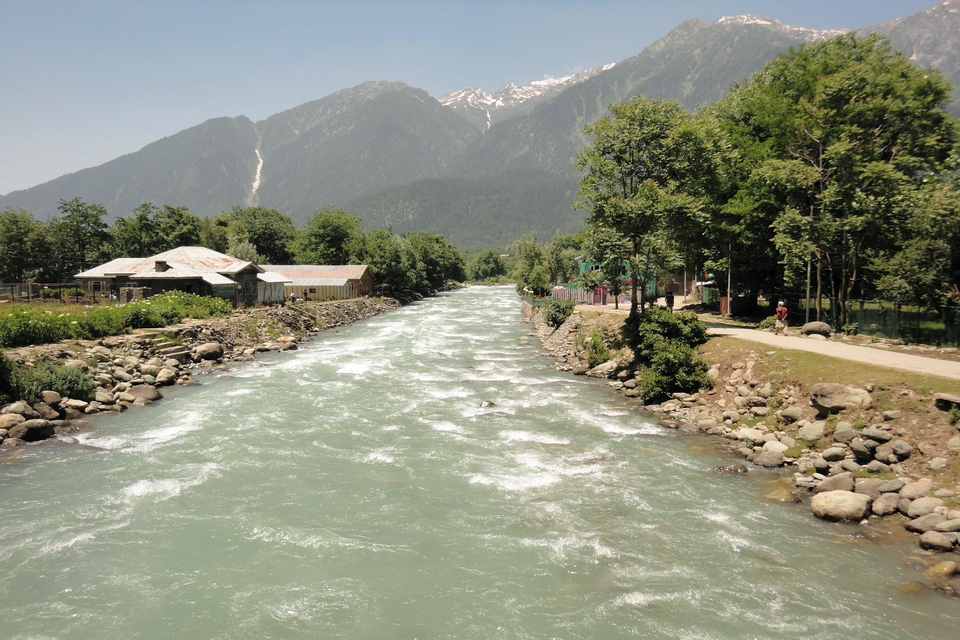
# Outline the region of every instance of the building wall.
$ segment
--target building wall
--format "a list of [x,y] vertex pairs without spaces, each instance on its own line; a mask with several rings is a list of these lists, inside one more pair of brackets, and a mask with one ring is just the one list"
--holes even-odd
[[307,286],[285,285],[285,296],[288,300],[291,292],[295,294],[297,298],[311,301],[334,300],[340,300],[350,298],[349,286],[345,285],[341,287],[335,286]]

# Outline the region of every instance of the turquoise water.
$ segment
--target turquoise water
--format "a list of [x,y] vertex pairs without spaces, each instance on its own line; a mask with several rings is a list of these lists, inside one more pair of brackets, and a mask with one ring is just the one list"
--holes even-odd
[[518,340],[527,333],[515,295],[507,288],[471,288],[409,306],[317,338],[295,353],[267,356],[190,388],[171,389],[162,403],[104,420],[78,444],[46,443],[0,465],[0,638],[954,638],[960,625],[960,601],[935,594],[903,595],[893,585],[917,578],[890,547],[858,539],[856,527],[816,522],[806,508],[758,501],[772,474],[726,478],[708,470],[729,460],[712,451],[709,440],[661,429],[599,381],[554,372],[535,347]]

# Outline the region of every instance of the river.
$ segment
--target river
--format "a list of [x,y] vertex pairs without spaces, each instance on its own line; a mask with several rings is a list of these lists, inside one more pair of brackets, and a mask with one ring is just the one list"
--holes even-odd
[[0,463],[0,638],[354,638],[953,638],[960,626],[960,601],[934,593],[902,594],[894,586],[919,576],[890,545],[866,541],[855,526],[818,522],[805,507],[760,501],[774,474],[726,477],[709,470],[730,460],[715,452],[708,438],[683,436],[660,428],[600,381],[555,372],[526,336],[517,298],[509,288],[469,288],[408,306],[334,332],[325,332],[294,353],[269,355],[204,380],[201,386],[171,389],[161,403],[104,419],[77,444],[45,443]]

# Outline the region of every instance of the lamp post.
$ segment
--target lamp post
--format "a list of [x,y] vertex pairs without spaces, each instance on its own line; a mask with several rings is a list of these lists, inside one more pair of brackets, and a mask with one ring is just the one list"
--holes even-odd
[[732,247],[732,243],[728,245],[728,271],[727,294],[727,316],[732,318]]

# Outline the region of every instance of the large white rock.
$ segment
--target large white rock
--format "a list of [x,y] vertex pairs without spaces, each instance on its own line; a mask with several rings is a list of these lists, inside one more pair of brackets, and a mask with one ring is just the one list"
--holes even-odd
[[869,408],[872,404],[871,396],[866,390],[837,383],[817,383],[811,388],[810,397],[813,404],[821,414],[837,413],[846,409]]
[[834,520],[859,521],[869,515],[872,500],[868,495],[838,490],[818,494],[812,497],[811,505],[813,512],[817,517]]

